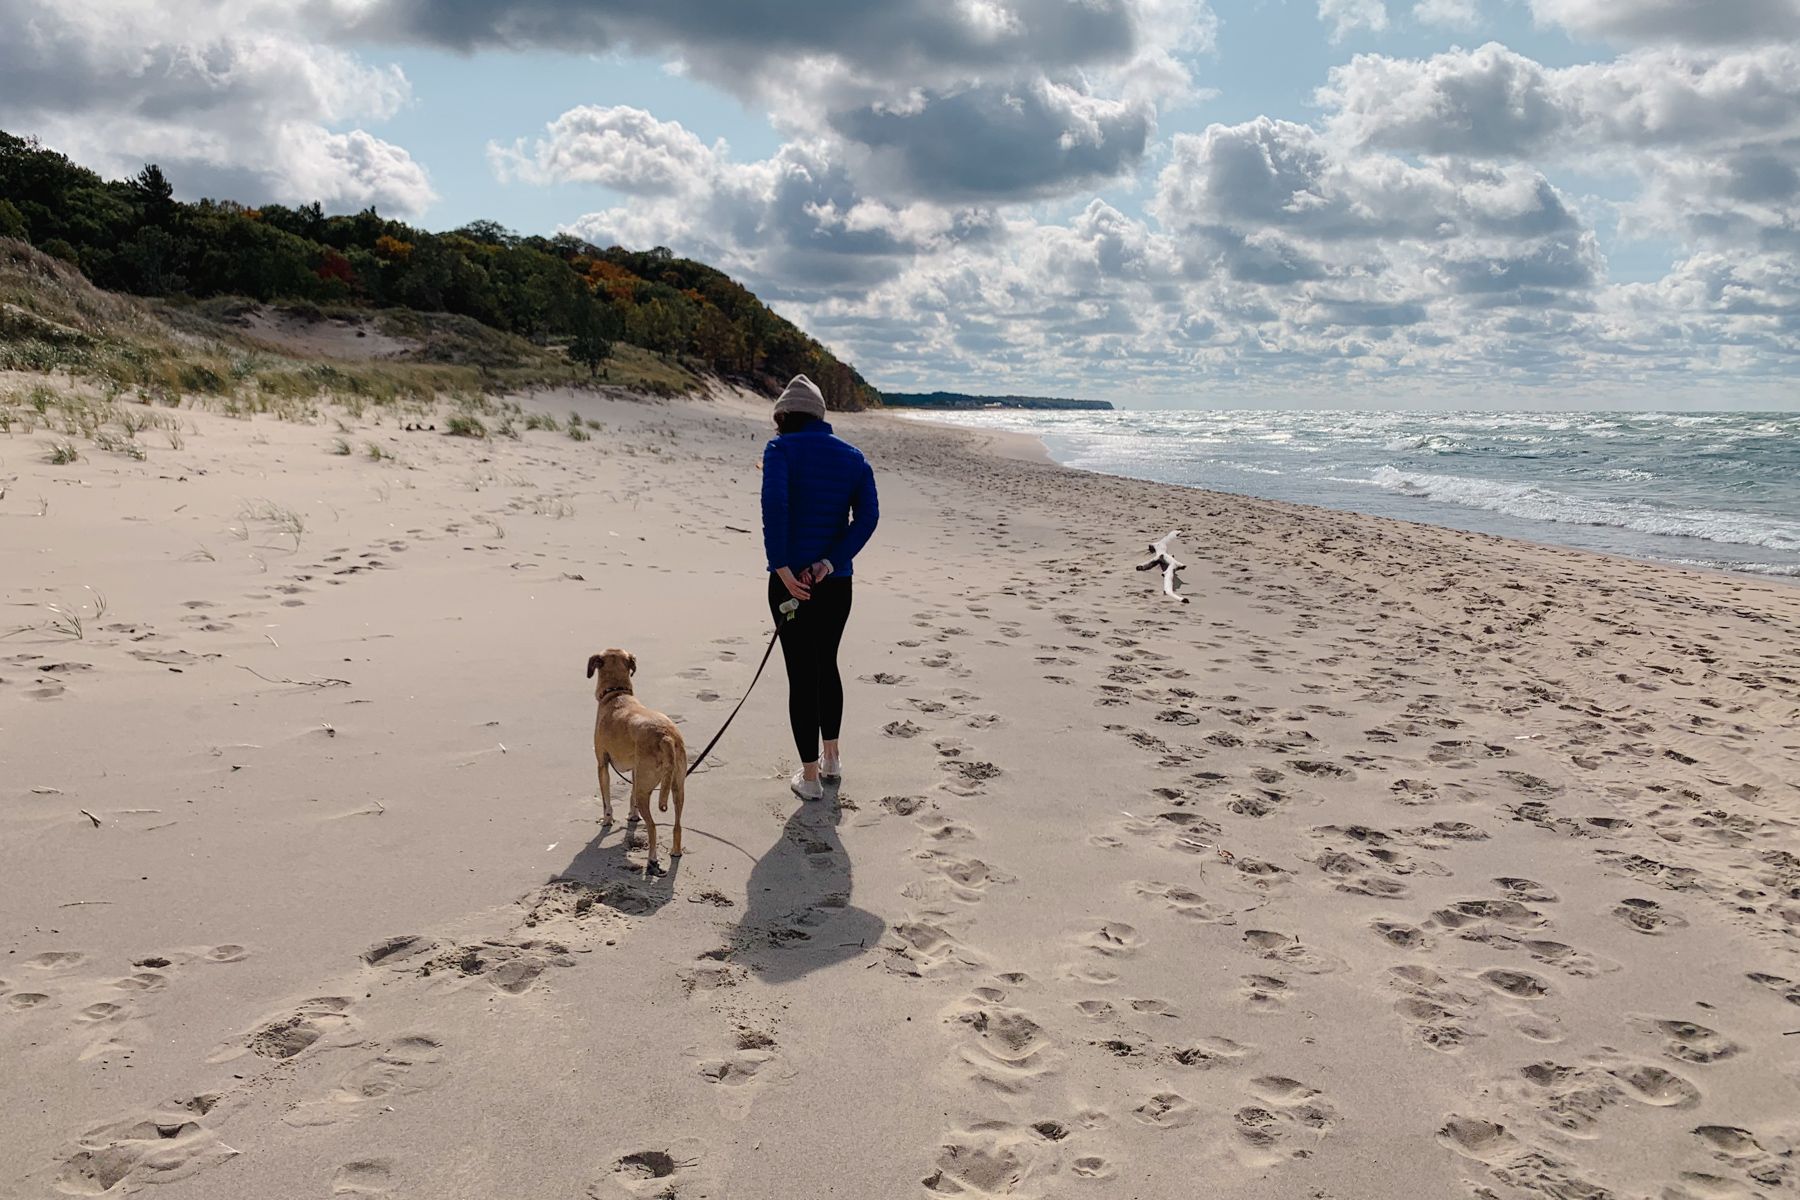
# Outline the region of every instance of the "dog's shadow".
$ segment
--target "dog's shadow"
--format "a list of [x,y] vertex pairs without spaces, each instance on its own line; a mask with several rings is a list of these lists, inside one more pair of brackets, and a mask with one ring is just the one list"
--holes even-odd
[[785,823],[781,836],[757,861],[748,880],[746,909],[731,933],[731,944],[739,951],[734,957],[768,983],[788,982],[877,949],[886,929],[883,918],[852,906],[853,866],[838,831],[843,812],[836,787],[828,787],[824,800],[800,804]]
[[[611,825],[597,827],[593,835],[562,871],[552,877],[551,882],[573,882],[605,890],[608,894],[608,905],[634,915],[649,915],[659,910],[673,898],[681,867],[682,858],[664,857],[666,875],[646,876],[642,866],[643,838],[640,825],[618,822]],[[659,839],[667,852],[668,830],[659,824]]]

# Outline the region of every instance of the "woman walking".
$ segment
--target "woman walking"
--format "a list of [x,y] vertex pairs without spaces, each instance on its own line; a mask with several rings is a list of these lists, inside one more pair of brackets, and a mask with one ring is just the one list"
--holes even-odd
[[[836,654],[851,608],[853,559],[873,535],[878,519],[878,498],[872,471],[860,450],[833,435],[821,390],[802,373],[790,381],[773,407],[777,436],[768,442],[763,456],[762,512],[771,612],[777,622],[789,681],[789,717],[802,768],[791,780],[792,791],[805,801],[823,797],[822,782],[842,779],[839,740],[843,709],[843,691]],[[801,602],[792,620],[784,620],[779,608],[791,599]]]

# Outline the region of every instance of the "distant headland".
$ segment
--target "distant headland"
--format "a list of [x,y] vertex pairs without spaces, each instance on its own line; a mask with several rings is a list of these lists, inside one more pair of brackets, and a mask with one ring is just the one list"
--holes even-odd
[[1113,404],[1105,401],[1012,395],[984,396],[938,391],[929,393],[882,393],[883,404],[890,407],[953,409],[1012,408],[1019,409],[1082,410],[1113,410]]

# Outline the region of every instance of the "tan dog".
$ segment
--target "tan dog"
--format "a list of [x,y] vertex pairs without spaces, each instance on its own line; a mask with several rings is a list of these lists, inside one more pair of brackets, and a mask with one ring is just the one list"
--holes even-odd
[[660,786],[659,810],[668,811],[671,794],[674,801],[674,824],[670,855],[679,858],[682,854],[682,816],[687,756],[683,737],[670,718],[641,704],[635,697],[631,680],[637,664],[633,654],[614,648],[588,658],[587,676],[596,679],[597,714],[594,735],[604,826],[613,822],[609,764],[631,772],[631,808],[627,822],[641,819],[646,829],[648,852],[646,874],[656,875],[664,873],[657,860],[657,829],[650,812],[650,796]]

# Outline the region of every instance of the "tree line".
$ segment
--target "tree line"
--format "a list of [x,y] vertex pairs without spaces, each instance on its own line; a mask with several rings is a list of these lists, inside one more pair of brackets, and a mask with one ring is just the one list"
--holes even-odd
[[571,357],[597,372],[615,341],[624,341],[768,391],[803,371],[820,385],[833,409],[854,409],[880,403],[880,394],[855,371],[724,273],[661,248],[642,251],[597,247],[571,235],[520,236],[491,221],[478,221],[446,233],[431,233],[379,215],[373,207],[348,215],[327,215],[319,204],[248,206],[226,200],[178,201],[168,177],[153,163],[127,180],[107,180],[32,139],[0,132],[0,237],[20,238],[80,268],[98,287],[157,297],[244,296],[258,301],[401,308],[459,314],[542,344],[564,345]]

